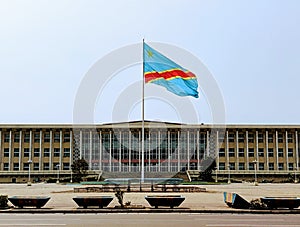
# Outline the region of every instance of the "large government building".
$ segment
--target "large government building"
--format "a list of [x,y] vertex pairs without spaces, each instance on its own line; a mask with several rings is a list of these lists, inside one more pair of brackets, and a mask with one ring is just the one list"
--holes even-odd
[[[243,177],[252,176],[255,169],[259,176],[268,175],[279,175],[296,174],[299,169],[299,140],[300,126],[296,125],[214,125],[204,124],[194,125],[145,121],[144,151],[143,155],[145,176],[149,173],[159,174],[191,171],[198,172],[206,168],[202,162],[210,157],[216,160],[216,173],[221,177],[229,174],[233,177]],[[142,151],[142,136],[141,122],[122,123],[95,125],[75,125],[57,124],[53,125],[39,124],[26,125],[8,124],[0,125],[0,177],[2,182],[26,182],[29,173],[33,179],[42,180],[50,176],[54,177],[58,174],[62,176],[72,176],[71,166],[74,161],[81,158],[85,159],[89,165],[90,172],[99,173],[113,173],[131,176],[135,173],[141,173]]]

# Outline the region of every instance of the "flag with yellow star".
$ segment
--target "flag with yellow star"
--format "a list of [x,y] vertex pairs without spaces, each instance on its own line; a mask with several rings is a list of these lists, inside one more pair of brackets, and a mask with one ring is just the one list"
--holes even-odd
[[198,99],[198,90],[197,92],[198,86],[197,77],[191,72],[185,69],[151,47],[144,42],[144,51],[143,62],[145,82],[148,83],[153,83],[165,87],[169,91],[179,96],[192,96]]

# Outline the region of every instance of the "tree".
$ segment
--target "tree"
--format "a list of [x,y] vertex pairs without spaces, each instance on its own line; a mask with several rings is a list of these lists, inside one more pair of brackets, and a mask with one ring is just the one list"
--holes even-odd
[[82,158],[77,160],[71,165],[72,171],[74,175],[73,179],[74,179],[75,182],[79,182],[83,180],[82,179],[87,173],[87,171],[89,167],[87,161]]

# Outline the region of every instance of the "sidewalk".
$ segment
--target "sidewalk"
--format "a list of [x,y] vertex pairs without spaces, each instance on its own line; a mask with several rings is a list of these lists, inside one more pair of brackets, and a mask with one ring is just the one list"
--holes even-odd
[[[54,184],[41,183],[28,186],[25,184],[0,184],[0,194],[11,196],[50,196],[51,198],[47,204],[41,209],[21,209],[17,208],[0,211],[3,212],[24,212],[22,213],[31,212],[49,212],[53,213],[57,212],[61,213],[104,212],[141,212],[145,213],[150,212],[192,212],[214,213],[219,212],[234,213],[238,212],[239,213],[279,213],[300,213],[300,209],[290,210],[271,210],[273,211],[263,210],[258,211],[250,210],[238,210],[227,207],[223,200],[223,191],[238,193],[249,201],[260,197],[273,196],[299,197],[300,191],[300,184],[261,184],[258,186],[249,183],[224,185],[203,185],[203,187],[207,189],[207,192],[181,193],[182,192],[163,192],[155,193],[135,192],[129,193],[125,192],[124,197],[124,202],[131,201],[131,204],[136,205],[141,205],[145,207],[145,209],[115,209],[114,207],[119,205],[116,198],[111,202],[107,208],[103,209],[86,209],[78,208],[77,204],[71,199],[76,196],[100,196],[102,195],[115,197],[113,192],[101,193],[74,193],[74,187],[84,187],[80,185],[70,184]],[[181,195],[185,197],[185,201],[177,209],[169,209],[165,208],[161,209],[157,209],[151,208],[147,201],[143,198],[147,195]]]

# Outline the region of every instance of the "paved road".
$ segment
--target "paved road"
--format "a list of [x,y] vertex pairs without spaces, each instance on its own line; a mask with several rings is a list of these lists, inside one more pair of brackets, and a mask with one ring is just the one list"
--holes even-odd
[[264,227],[268,226],[293,227],[300,227],[299,215],[269,214],[260,215],[250,214],[174,214],[170,213],[162,214],[153,214],[155,213],[141,214],[131,213],[125,214],[120,214],[0,214],[0,226],[82,226],[86,227],[95,226],[120,226],[125,227],[152,226],[156,227],[165,226],[175,227],[180,226],[191,227],[189,226],[226,227]]

